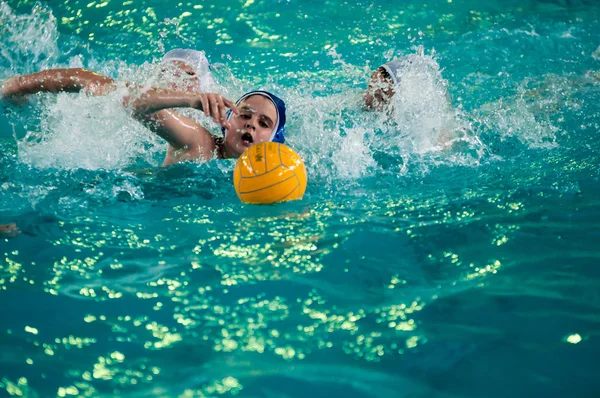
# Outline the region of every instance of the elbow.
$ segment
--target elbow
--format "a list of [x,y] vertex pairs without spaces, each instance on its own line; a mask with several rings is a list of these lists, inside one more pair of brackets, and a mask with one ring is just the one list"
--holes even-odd
[[148,111],[147,107],[145,107],[143,102],[139,99],[132,99],[129,97],[124,98],[124,106],[130,110],[132,115],[136,120],[145,121],[149,118],[150,113]]
[[123,106],[131,111],[131,116],[136,120],[140,122],[148,127],[152,127],[157,121],[155,112],[149,105],[144,95],[140,96],[132,95],[131,94],[123,98]]
[[149,114],[149,110],[147,102],[145,98],[145,93],[140,95],[141,94],[133,91],[126,95],[123,99],[123,106],[131,111],[133,117],[137,119],[145,119]]
[[136,89],[132,89],[129,93],[123,100],[123,105],[131,110],[131,111],[136,118],[143,118],[164,108],[160,102],[159,89],[151,89],[144,91]]

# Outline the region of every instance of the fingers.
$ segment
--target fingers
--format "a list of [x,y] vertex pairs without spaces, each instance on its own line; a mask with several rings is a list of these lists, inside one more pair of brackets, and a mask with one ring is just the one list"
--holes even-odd
[[230,124],[227,119],[228,108],[230,108],[236,113],[238,113],[237,106],[236,108],[235,104],[218,94],[213,94],[211,99],[212,105],[211,109],[212,115],[213,120],[222,126],[226,128],[230,128]]
[[239,114],[239,112],[237,108],[233,102],[217,94],[217,98],[219,106],[219,123],[225,127],[226,126],[222,123],[228,122],[226,121],[227,117],[228,109],[229,107],[234,113]]
[[238,114],[239,114],[239,111],[235,103],[223,97],[222,98],[224,103],[227,107],[231,109],[233,113]]
[[0,237],[14,237],[21,233],[20,229],[18,228],[16,224],[13,223],[9,224],[0,225]]
[[219,96],[215,94],[208,94],[208,96],[210,104],[210,115],[209,115],[215,122],[220,123],[220,113]]
[[227,107],[225,101],[227,101],[226,99],[220,96],[219,97],[220,101],[219,102],[219,110],[220,114],[219,123],[222,124],[226,121],[227,115]]
[[203,94],[201,94],[200,97],[200,101],[202,106],[202,110],[205,114],[205,115],[210,117],[210,113],[209,102],[207,96]]
[[234,103],[218,94],[199,94],[199,100],[202,106],[201,110],[204,112],[206,116],[212,118],[217,123],[226,128],[230,128],[230,124],[227,120],[227,113],[229,107],[234,114],[239,114],[239,110]]

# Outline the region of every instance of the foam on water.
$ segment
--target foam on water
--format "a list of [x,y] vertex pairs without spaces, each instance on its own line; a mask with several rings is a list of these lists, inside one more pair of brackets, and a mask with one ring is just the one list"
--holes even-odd
[[558,144],[558,138],[566,133],[561,129],[560,124],[564,119],[563,113],[569,109],[579,109],[581,104],[576,95],[584,90],[587,85],[593,86],[598,84],[598,80],[594,73],[588,73],[579,77],[574,76],[570,77],[558,76],[550,74],[533,79],[527,79],[519,84],[515,90],[515,95],[484,104],[475,114],[486,126],[490,130],[495,132],[495,138],[501,141],[514,138],[529,148],[556,148]]
[[[477,166],[485,155],[486,147],[479,137],[483,129],[494,131],[500,139],[513,136],[530,147],[555,146],[558,129],[549,119],[547,111],[536,113],[535,109],[551,109],[565,99],[558,94],[538,99],[515,98],[508,107],[506,101],[488,103],[471,115],[456,107],[449,93],[450,88],[434,52],[427,54],[423,47],[414,47],[411,53],[402,54],[390,49],[383,55],[388,60],[402,56],[408,61],[399,73],[399,84],[388,112],[367,112],[362,109],[362,97],[375,65],[357,66],[345,61],[334,45],[328,52],[335,70],[303,73],[292,88],[279,84],[276,78],[267,79],[264,88],[277,91],[287,100],[289,116],[288,131],[289,143],[305,158],[311,177],[322,181],[355,180],[383,171],[377,153],[384,153],[398,165],[393,172],[405,173],[412,169],[424,171],[431,165],[442,163]],[[42,96],[37,105],[40,110],[39,126],[30,128],[26,138],[19,140],[20,157],[23,162],[39,168],[94,169],[118,169],[136,164],[157,165],[166,144],[132,119],[120,103],[124,90],[107,96],[92,98],[82,95],[63,94]],[[36,70],[61,65],[57,60],[59,41],[55,20],[51,12],[38,7],[31,14],[15,15],[5,2],[1,4],[0,17],[11,22],[11,29],[3,34],[8,37],[2,51],[9,52],[10,68],[2,68],[1,75],[8,75],[8,70],[23,70],[25,65]],[[89,55],[69,58],[71,67],[86,64],[101,73],[146,87],[164,87],[171,81],[160,75],[158,60],[137,66],[118,60],[105,60],[94,58]],[[225,66],[216,72],[220,80],[217,91],[233,99],[253,87],[251,81],[235,78]],[[220,130],[197,111],[182,111],[212,128],[218,136]],[[333,84],[328,86],[327,95],[320,94],[322,87],[315,83],[324,75],[333,76]],[[42,45],[31,46],[30,38],[42,32]]]
[[30,14],[17,15],[6,2],[0,2],[0,56],[0,78],[8,76],[9,72],[30,73],[46,68],[55,63],[59,56],[57,22],[51,11],[43,6],[35,6]]
[[[403,56],[409,61],[400,74],[400,83],[389,112],[367,112],[362,109],[362,100],[373,66],[356,66],[346,62],[335,46],[327,52],[333,63],[335,80],[327,95],[320,95],[314,82],[323,71],[303,74],[294,88],[288,88],[271,79],[264,88],[275,88],[286,100],[290,116],[288,129],[289,143],[304,156],[311,177],[321,181],[354,180],[371,175],[382,169],[376,158],[376,153],[385,153],[403,166],[395,169],[405,173],[412,167],[423,170],[427,165],[442,162],[455,162],[476,166],[484,152],[484,147],[464,115],[452,106],[446,81],[434,55],[425,54],[423,47],[414,47],[413,53],[403,54],[388,49],[386,59]],[[60,94],[53,101],[50,94],[38,103],[42,108],[39,126],[18,143],[21,160],[36,167],[107,169],[128,167],[139,162],[155,165],[166,145],[130,117],[120,104],[121,92],[102,97],[89,98],[84,95]],[[115,60],[101,60],[88,57],[72,59],[71,64],[86,63],[101,73],[146,87],[167,85],[170,81],[160,76],[157,60],[138,66]],[[58,35],[53,17],[35,10],[31,15],[19,16],[21,28],[18,32],[34,32],[41,23],[46,29],[47,44],[38,48],[40,54],[29,55],[27,45],[20,43],[22,33],[12,33],[11,49],[20,49],[32,62],[39,58],[51,59],[58,49]],[[218,91],[232,99],[252,88],[251,83],[233,78],[225,67],[217,72],[221,79]],[[183,111],[187,114],[208,125],[219,135],[218,129],[195,111]],[[3,5],[3,14],[16,18],[7,5]],[[523,124],[521,119],[510,119],[507,123]],[[58,66],[47,61],[43,67]]]
[[[407,62],[406,66],[398,71],[399,82],[393,100],[393,120],[396,124],[398,131],[402,132],[401,138],[403,142],[408,141],[415,152],[426,152],[436,148],[441,140],[440,136],[444,130],[451,130],[455,121],[455,113],[451,107],[446,86],[447,82],[442,77],[437,62],[431,57],[420,54],[410,54],[406,56]],[[397,143],[401,146],[406,146],[401,142]]]
[[[285,91],[285,98],[296,117],[292,119],[290,141],[306,158],[313,175],[332,181],[342,179],[355,179],[381,172],[381,166],[376,159],[376,153],[384,153],[403,166],[394,171],[407,172],[409,166],[422,170],[424,163],[448,162],[476,166],[485,152],[485,147],[473,129],[468,117],[460,110],[453,107],[448,91],[447,83],[434,56],[425,54],[423,48],[415,48],[414,52],[406,55],[396,54],[410,61],[400,73],[400,82],[393,99],[393,103],[387,112],[365,111],[362,104],[362,99],[372,71],[369,66],[359,67],[344,62],[342,55],[334,51],[329,52],[340,69],[337,73],[341,76],[329,89],[335,93],[324,96],[314,94],[316,76],[304,76],[294,89]],[[392,51],[387,58],[395,58]]]
[[39,168],[83,169],[111,169],[128,167],[140,162],[146,165],[159,165],[153,158],[154,154],[164,150],[165,144],[132,118],[128,111],[122,105],[123,92],[117,91],[115,93],[101,97],[91,97],[84,94],[76,95],[60,94],[53,98],[44,98],[40,126],[35,130],[29,131],[26,137],[18,142],[19,154],[23,162]]

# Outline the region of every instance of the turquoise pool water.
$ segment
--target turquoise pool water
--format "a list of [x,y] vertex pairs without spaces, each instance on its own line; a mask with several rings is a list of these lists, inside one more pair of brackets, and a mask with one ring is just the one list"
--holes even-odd
[[[203,48],[218,67],[215,73],[225,94],[233,98],[253,86],[278,91],[288,101],[288,143],[305,158],[310,181],[304,201],[271,206],[240,205],[231,183],[233,161],[160,167],[165,145],[129,118],[115,97],[88,98],[73,94],[35,96],[26,107],[0,104],[0,223],[16,223],[22,234],[0,239],[0,395],[39,397],[59,396],[194,397],[465,397],[598,396],[600,343],[599,200],[600,7],[593,1],[385,1],[211,0],[166,5],[163,1],[10,1],[0,3],[0,78],[57,66],[84,66],[123,80],[146,82],[163,50],[181,46]],[[359,102],[371,70],[386,60],[401,55],[412,57],[412,67],[405,72],[396,112],[389,117],[361,112]],[[440,135],[452,144],[439,146]]]

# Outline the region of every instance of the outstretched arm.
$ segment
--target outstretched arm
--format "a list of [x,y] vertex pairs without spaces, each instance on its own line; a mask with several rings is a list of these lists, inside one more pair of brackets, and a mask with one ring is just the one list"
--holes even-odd
[[11,77],[3,82],[1,93],[3,99],[14,100],[28,94],[32,94],[40,92],[78,92],[82,90],[87,90],[90,94],[97,95],[105,94],[113,89],[114,79],[102,75],[82,68],[68,68],[66,69],[51,69],[27,75]]

